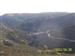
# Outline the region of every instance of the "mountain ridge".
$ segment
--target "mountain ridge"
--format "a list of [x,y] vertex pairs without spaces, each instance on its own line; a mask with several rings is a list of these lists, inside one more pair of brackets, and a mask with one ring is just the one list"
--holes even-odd
[[[25,13],[21,14],[20,13],[18,14],[19,13],[14,14],[10,13],[12,14],[8,14],[2,15],[0,20],[2,20],[2,23],[9,28],[15,29],[25,32],[30,33],[44,31],[50,30],[50,33],[53,37],[58,38],[56,37],[61,38],[71,38],[69,39],[75,38],[75,34],[74,36],[75,30],[74,32],[75,26],[74,28],[75,24],[75,13],[61,13],[57,12],[59,13],[36,13],[32,14],[31,12],[31,14],[27,13],[23,14]],[[51,48],[60,47],[65,47],[69,46],[70,47],[75,47],[74,45],[71,46],[71,43],[67,41],[68,42],[61,40],[63,41],[53,40],[54,39],[49,40],[49,36],[48,38],[47,34],[41,34],[37,36],[35,35],[30,36],[29,39],[26,39],[29,41],[29,45],[38,47],[41,46],[46,45]],[[69,36],[71,37],[67,37],[71,34],[72,36],[73,37]],[[73,34],[72,34],[69,32],[73,32]],[[52,44],[52,43],[56,43],[57,44]],[[63,43],[66,42],[66,44]]]

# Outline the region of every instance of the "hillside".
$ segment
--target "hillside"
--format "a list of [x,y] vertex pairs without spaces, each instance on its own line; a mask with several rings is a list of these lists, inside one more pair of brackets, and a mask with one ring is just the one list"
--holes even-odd
[[[64,35],[65,30],[64,29],[69,27],[72,26],[74,27],[75,25],[75,14],[73,13],[66,13],[58,12],[56,13],[38,13],[34,14],[36,13],[32,14],[33,13],[30,14],[26,13],[28,14],[24,13],[26,14],[22,13],[24,14],[20,13],[22,14],[16,14],[18,13],[14,14],[10,13],[12,14],[6,14],[2,16],[3,19],[2,20],[3,24],[9,28],[13,28],[18,30],[22,32],[30,32],[28,33],[33,32],[31,33],[36,32],[41,32],[50,31],[52,35],[52,36],[56,38],[56,37],[61,38],[69,38],[64,36],[65,34]],[[48,38],[47,34],[41,35],[42,34],[35,36],[32,38],[37,38],[37,41],[40,42],[40,43],[41,45],[44,44],[45,41],[45,44],[48,40],[49,42],[48,46],[49,45],[50,45],[55,42],[58,43],[55,45],[53,45],[57,47],[58,45],[57,44],[61,41],[62,43],[63,41],[64,40],[60,41],[62,40],[57,41],[59,40],[54,40],[50,41]],[[75,38],[73,37],[68,37],[71,38]],[[60,42],[59,46],[61,44]],[[39,41],[43,41],[41,42]],[[73,29],[74,31],[74,28]]]
[[15,13],[5,14],[1,16],[0,17],[0,38],[4,40],[3,44],[7,46],[14,46],[18,45],[20,46],[25,43],[26,43],[26,46],[28,47],[22,47],[25,48],[32,49],[32,51],[33,51],[38,48],[44,48],[44,44],[45,46],[46,44],[49,49],[58,48],[73,48],[73,51],[75,51],[75,13],[71,13],[59,12],[49,12],[45,13]]

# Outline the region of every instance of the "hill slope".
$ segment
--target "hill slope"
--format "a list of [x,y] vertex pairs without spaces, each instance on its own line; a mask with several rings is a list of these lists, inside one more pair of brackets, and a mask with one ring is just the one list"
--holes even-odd
[[[54,13],[50,12],[52,13],[36,13],[32,14],[31,12],[31,14],[27,13],[20,13],[22,14],[18,13],[20,14],[16,13],[14,14],[10,13],[12,14],[7,14],[3,15],[1,19],[0,20],[2,19],[2,24],[11,29],[16,29],[16,30],[21,32],[22,33],[23,33],[21,36],[23,37],[20,38],[26,39],[27,39],[27,40],[29,44],[29,45],[39,47],[43,47],[41,46],[46,45],[50,48],[59,47],[68,47],[66,46],[71,47],[75,47],[74,45],[75,43],[74,43],[67,40],[53,39],[52,40],[52,36],[54,38],[64,38],[72,40],[75,40],[75,30],[74,32],[75,28],[75,14],[73,13],[68,13],[58,12]],[[26,38],[23,36],[22,36],[23,35],[25,32],[29,34],[33,34],[30,36],[28,37],[30,38]],[[49,40],[48,33],[45,33],[48,31],[51,36],[51,37]],[[42,34],[41,33],[37,34],[39,32],[46,32]],[[66,41],[66,45],[65,43]],[[73,43],[73,45],[71,44]],[[70,33],[71,32],[73,33]]]

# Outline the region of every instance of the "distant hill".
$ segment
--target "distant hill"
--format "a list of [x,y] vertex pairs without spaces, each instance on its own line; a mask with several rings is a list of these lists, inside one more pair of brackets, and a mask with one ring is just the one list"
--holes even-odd
[[[19,32],[23,33],[20,38],[26,39],[28,41],[29,45],[35,47],[33,46],[38,47],[44,47],[42,46],[46,45],[50,48],[61,47],[71,47],[75,49],[75,42],[73,42],[66,40],[62,40],[63,37],[65,39],[75,40],[75,13],[72,13],[58,12],[53,13],[55,12],[48,12],[46,13],[15,13],[5,14],[1,16],[0,21],[0,23],[2,19],[2,24],[11,29],[14,29],[18,31]],[[41,33],[36,35],[36,33],[34,36],[33,33],[42,32],[47,32],[48,30],[51,36],[51,38],[48,37],[48,33],[45,33],[41,34]],[[27,38],[23,36],[25,33],[30,34],[30,33],[33,35],[28,36],[28,38]],[[61,39],[53,39],[55,38],[61,38]],[[12,40],[12,37],[11,38]]]

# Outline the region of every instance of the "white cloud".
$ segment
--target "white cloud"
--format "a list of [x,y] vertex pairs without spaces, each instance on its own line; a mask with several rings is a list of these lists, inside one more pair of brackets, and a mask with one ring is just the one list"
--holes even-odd
[[0,14],[9,13],[26,13],[24,12],[28,13],[32,13],[43,12],[75,12],[75,0],[0,0]]

